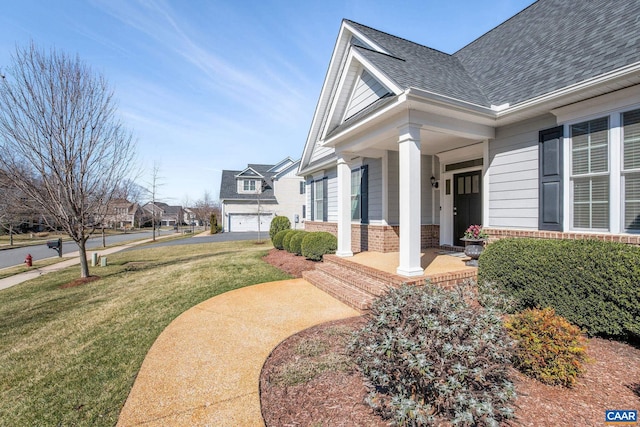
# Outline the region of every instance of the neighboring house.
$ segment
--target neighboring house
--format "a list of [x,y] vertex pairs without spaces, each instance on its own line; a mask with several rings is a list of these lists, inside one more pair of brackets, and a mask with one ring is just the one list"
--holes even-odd
[[260,231],[269,231],[271,220],[276,216],[287,216],[290,220],[293,228],[303,228],[302,220],[305,208],[305,189],[304,180],[296,175],[300,161],[294,161],[290,158],[286,158],[274,165],[250,164],[242,171],[222,170],[220,196],[224,231],[258,231],[258,217],[260,222]]
[[130,202],[125,199],[113,199],[107,207],[107,212],[103,222],[106,227],[115,228],[133,228],[140,220],[142,216],[142,210],[139,204]]
[[437,51],[345,19],[342,23],[311,126],[298,173],[307,180],[306,230],[330,230],[338,235],[338,256],[349,256],[358,251],[399,251],[398,275],[421,276],[420,247],[458,246],[465,229],[472,224],[483,224],[494,238],[513,236],[560,238],[595,238],[640,244],[640,0],[540,0],[452,55]]
[[172,206],[162,202],[148,202],[143,207],[146,214],[146,218],[144,222],[150,225],[152,216],[155,216],[156,225],[164,226],[174,226],[183,224],[183,210],[182,206]]
[[183,208],[183,223],[190,226],[191,225],[196,225],[200,226],[201,225],[197,219],[195,212],[190,208]]

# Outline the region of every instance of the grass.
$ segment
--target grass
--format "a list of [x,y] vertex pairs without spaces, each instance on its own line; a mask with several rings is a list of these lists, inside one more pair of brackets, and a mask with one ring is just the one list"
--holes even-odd
[[27,267],[26,264],[0,269],[0,279],[1,279],[25,272],[40,268],[60,262],[60,258],[56,257],[49,258],[35,261],[34,261],[32,267]]
[[156,338],[175,317],[196,304],[221,293],[252,284],[288,278],[285,273],[260,260],[268,248],[247,241],[149,249],[110,255],[108,267],[91,269],[101,279],[81,286],[64,289],[59,287],[77,278],[77,267],[44,276],[0,292],[0,383],[0,424],[20,426],[27,425],[50,426],[98,425],[114,426],[143,360]]

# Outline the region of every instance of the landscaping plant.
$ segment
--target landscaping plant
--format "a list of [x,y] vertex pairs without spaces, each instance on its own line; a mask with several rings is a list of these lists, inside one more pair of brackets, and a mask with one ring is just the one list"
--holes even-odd
[[370,386],[370,392],[367,402],[374,410],[397,425],[408,426],[440,425],[446,422],[461,426],[496,425],[515,416],[511,405],[515,395],[514,387],[508,378],[511,341],[497,312],[467,303],[473,297],[468,286],[447,291],[428,284],[422,287],[405,285],[388,293],[373,303],[368,323],[362,330],[356,333],[351,344],[351,353]]
[[272,242],[276,234],[281,231],[291,229],[291,224],[289,218],[285,216],[275,216],[271,222],[269,233],[270,238]]
[[285,236],[290,230],[288,229],[286,230],[282,230],[278,232],[274,235],[272,239],[272,243],[275,249],[282,250],[284,249],[283,244],[283,240]]
[[295,254],[299,256],[302,255],[302,241],[305,236],[307,232],[301,230],[297,232],[291,237],[289,244],[289,252]]
[[337,237],[328,232],[311,232],[306,234],[302,241],[301,249],[302,255],[309,259],[317,261],[321,261],[324,255],[334,253],[337,249]]
[[579,328],[571,324],[564,318],[556,314],[552,307],[543,309],[528,309],[509,317],[505,325],[511,337],[515,339],[517,345],[513,360],[514,366],[526,375],[533,377],[546,384],[559,385],[571,387],[584,370],[583,364],[586,358],[585,340]]
[[296,234],[300,232],[299,230],[289,230],[285,235],[283,238],[283,244],[282,242],[283,249],[287,251],[287,252],[291,252],[290,248],[290,244],[292,237]]
[[501,239],[486,248],[479,259],[479,281],[481,285],[492,283],[513,299],[512,312],[528,308],[552,307],[560,315],[592,336],[597,335],[622,339],[640,339],[640,293],[637,288],[640,281],[640,247],[625,244],[595,240],[570,240],[526,239]]

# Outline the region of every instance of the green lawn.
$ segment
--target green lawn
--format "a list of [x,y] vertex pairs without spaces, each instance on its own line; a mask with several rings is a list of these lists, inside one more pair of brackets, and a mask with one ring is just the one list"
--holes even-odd
[[262,261],[261,257],[269,247],[248,242],[223,243],[179,246],[142,250],[110,255],[108,268],[92,268],[91,274],[101,276],[100,280],[76,287],[64,289],[59,287],[77,278],[78,272],[75,266],[58,273],[53,273],[0,292],[0,421],[0,425],[15,426],[33,426],[114,425],[146,354],[158,335],[178,315],[198,303],[218,294],[252,284],[289,278],[286,274]]

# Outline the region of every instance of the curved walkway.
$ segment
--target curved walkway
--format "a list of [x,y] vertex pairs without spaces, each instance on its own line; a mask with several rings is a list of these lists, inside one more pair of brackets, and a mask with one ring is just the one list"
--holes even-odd
[[359,315],[359,313],[300,278],[251,286],[222,294],[197,305],[176,318],[159,336],[147,355],[128,398],[120,414],[118,426],[264,426],[260,408],[259,377],[264,362],[270,353],[281,341],[297,332],[320,323]]

